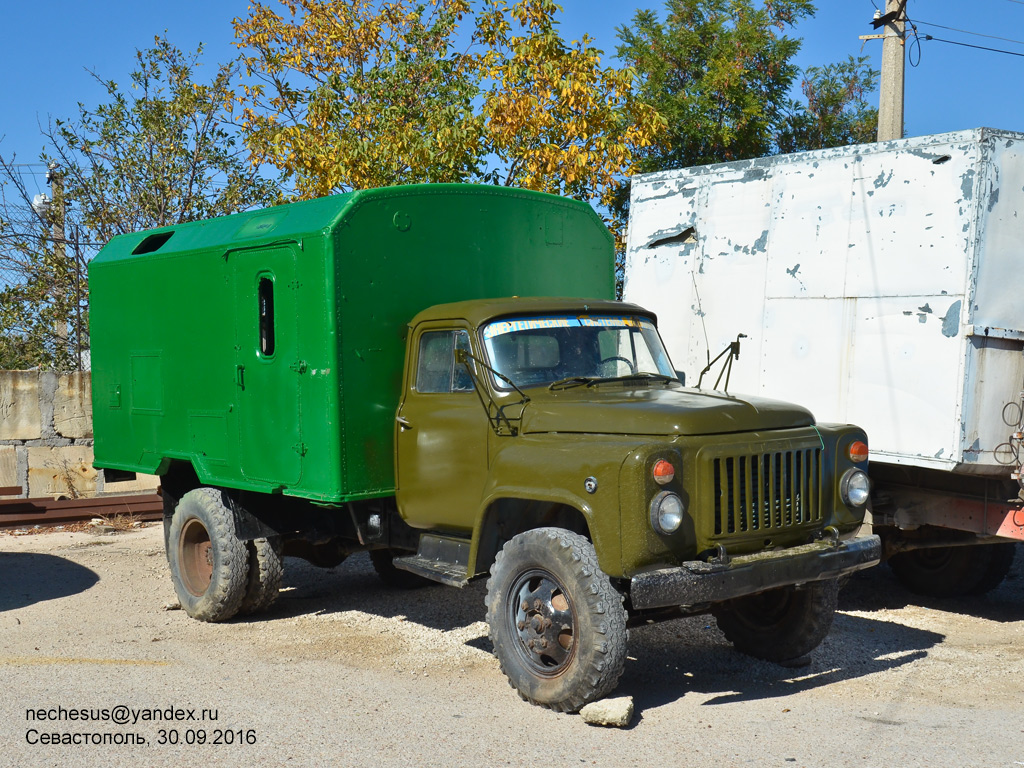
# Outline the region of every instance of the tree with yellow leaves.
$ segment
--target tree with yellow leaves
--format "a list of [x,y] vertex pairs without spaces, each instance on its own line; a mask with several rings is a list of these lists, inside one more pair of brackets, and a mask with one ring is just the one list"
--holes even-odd
[[591,37],[566,43],[558,31],[559,6],[550,0],[477,0],[433,0],[424,6],[407,0],[282,0],[274,4],[254,2],[247,18],[235,20],[235,33],[251,81],[242,104],[242,120],[254,162],[274,164],[303,199],[350,189],[420,182],[484,182],[542,190],[608,205],[632,168],[636,152],[649,145],[665,126],[656,111],[633,96],[633,70],[605,67]]

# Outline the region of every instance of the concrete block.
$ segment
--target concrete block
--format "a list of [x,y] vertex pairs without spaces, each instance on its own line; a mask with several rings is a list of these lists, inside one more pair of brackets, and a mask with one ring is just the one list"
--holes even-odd
[[0,440],[30,440],[42,438],[42,422],[39,398],[39,378],[37,373],[32,371],[0,371]]
[[69,438],[93,438],[91,411],[91,378],[89,373],[77,372],[58,377],[53,400],[53,424],[57,434]]
[[147,492],[154,492],[160,484],[160,478],[155,475],[137,474],[135,480],[128,481],[112,482],[104,480],[103,489],[103,495],[110,495],[127,494]]
[[628,727],[634,712],[633,698],[628,696],[609,699],[599,700],[588,704],[581,709],[579,713],[586,723],[594,725],[620,727]]
[[93,451],[90,446],[68,446],[64,447],[28,447],[28,493],[29,497],[72,498],[96,496],[96,481],[97,471],[92,467]]
[[[17,448],[14,446],[0,446],[0,487],[9,487],[21,485],[17,465]],[[17,498],[6,496],[2,498]]]

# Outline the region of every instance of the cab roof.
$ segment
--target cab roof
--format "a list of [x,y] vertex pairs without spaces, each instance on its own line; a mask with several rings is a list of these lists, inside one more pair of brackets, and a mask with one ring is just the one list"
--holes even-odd
[[637,305],[625,302],[596,299],[532,297],[507,297],[491,299],[477,299],[437,305],[427,308],[416,315],[410,323],[410,328],[425,322],[462,319],[467,321],[475,327],[499,318],[517,315],[532,315],[572,313],[581,314],[622,314],[639,315],[649,318],[656,324],[658,319],[654,313]]

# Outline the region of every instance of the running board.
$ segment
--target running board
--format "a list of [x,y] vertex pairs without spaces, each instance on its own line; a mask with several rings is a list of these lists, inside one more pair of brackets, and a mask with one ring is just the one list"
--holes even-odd
[[395,558],[393,562],[396,568],[451,586],[464,587],[469,581],[467,575],[471,540],[430,534],[423,534],[420,538],[417,555]]

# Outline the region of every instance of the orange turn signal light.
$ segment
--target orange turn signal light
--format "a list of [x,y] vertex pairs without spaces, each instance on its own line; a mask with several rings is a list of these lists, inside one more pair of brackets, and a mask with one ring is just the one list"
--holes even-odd
[[675,470],[672,464],[663,459],[656,462],[653,468],[653,475],[655,482],[660,485],[664,485],[672,481],[675,475]]
[[867,460],[869,455],[869,450],[867,444],[859,440],[853,442],[849,447],[848,453],[850,460],[856,463],[859,463]]

